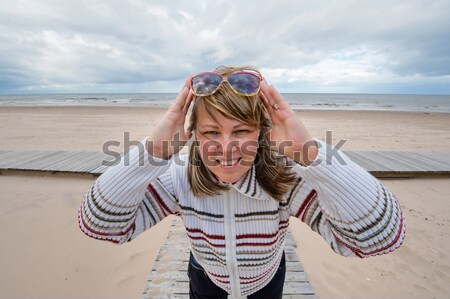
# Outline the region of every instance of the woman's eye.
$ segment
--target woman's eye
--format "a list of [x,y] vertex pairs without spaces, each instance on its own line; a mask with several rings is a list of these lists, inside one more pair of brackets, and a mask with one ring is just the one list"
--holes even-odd
[[204,135],[216,135],[219,133],[215,131],[207,131],[202,134]]
[[241,134],[248,133],[251,131],[247,130],[238,130],[233,133],[237,134]]

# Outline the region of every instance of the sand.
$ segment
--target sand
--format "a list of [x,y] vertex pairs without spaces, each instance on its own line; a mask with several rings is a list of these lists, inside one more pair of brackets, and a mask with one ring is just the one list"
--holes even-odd
[[[164,242],[170,222],[168,218],[130,243],[119,246],[87,238],[78,229],[76,216],[79,202],[94,179],[88,175],[56,175],[16,172],[2,172],[0,179],[0,224],[3,229],[3,240],[0,244],[0,298],[137,298],[142,291],[160,245]],[[334,254],[321,239],[299,220],[291,219],[291,228],[298,242],[298,252],[313,287],[320,298],[429,298],[450,296],[450,262],[449,258],[450,226],[449,178],[387,179],[383,181],[397,196],[403,207],[407,226],[407,235],[404,245],[392,254],[367,259],[345,258]],[[164,109],[148,108],[87,107],[0,107],[0,150],[76,150],[101,151],[104,143],[110,140],[122,142],[118,150],[123,148],[124,132],[130,132],[130,140],[143,139],[163,116]],[[324,139],[327,131],[333,131],[333,143],[346,139],[343,150],[388,150],[428,152],[433,151],[450,151],[450,115],[419,113],[336,111],[303,111],[298,113],[313,136]]]

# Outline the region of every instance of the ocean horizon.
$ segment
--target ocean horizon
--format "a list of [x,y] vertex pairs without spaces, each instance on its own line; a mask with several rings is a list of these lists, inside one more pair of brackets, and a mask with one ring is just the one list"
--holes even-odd
[[[294,110],[352,110],[375,111],[420,112],[446,113],[450,113],[450,95],[397,94],[356,94],[334,93],[282,93],[282,95]],[[0,95],[0,107],[13,106],[115,106],[120,107],[124,106],[131,107],[168,107],[178,94],[174,93],[69,93],[67,94],[14,94]]]

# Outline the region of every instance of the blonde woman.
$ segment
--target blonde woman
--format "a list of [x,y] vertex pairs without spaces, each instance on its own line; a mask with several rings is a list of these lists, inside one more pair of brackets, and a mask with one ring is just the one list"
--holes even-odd
[[[291,215],[305,223],[322,236],[335,252],[341,255],[363,257],[388,253],[399,247],[404,239],[405,227],[400,206],[392,193],[375,178],[350,160],[345,154],[325,143],[312,137],[300,120],[273,86],[268,86],[256,69],[249,67],[220,67],[214,71],[190,76],[158,127],[138,146],[132,149],[118,165],[111,167],[96,180],[86,194],[79,211],[79,224],[82,231],[91,237],[120,244],[130,241],[171,214],[181,216],[191,244],[191,253],[188,274],[190,281],[190,298],[281,298],[286,270],[283,246]],[[193,141],[187,154],[178,153],[189,139]],[[193,106],[187,131],[185,125],[188,109]]]

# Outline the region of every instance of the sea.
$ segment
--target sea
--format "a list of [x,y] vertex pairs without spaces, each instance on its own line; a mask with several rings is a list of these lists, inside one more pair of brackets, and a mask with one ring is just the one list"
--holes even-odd
[[[331,93],[285,93],[281,95],[290,105],[294,110],[351,110],[374,111],[430,112],[443,113],[450,113],[450,95],[383,94],[343,94],[339,93],[335,94]],[[78,94],[46,94],[0,95],[0,107],[9,106],[107,106],[150,107],[168,107],[176,97],[176,93],[97,93],[93,94],[82,93]]]

